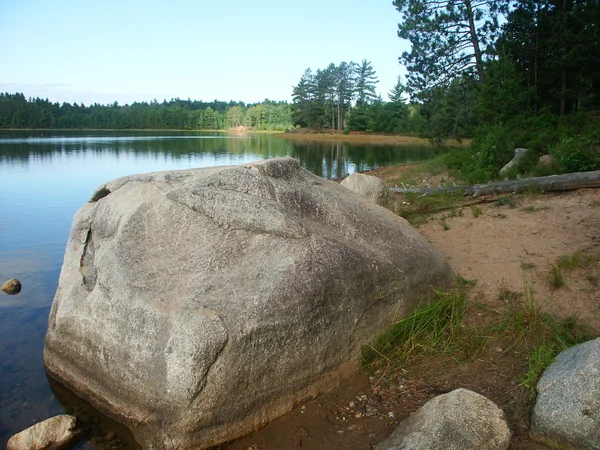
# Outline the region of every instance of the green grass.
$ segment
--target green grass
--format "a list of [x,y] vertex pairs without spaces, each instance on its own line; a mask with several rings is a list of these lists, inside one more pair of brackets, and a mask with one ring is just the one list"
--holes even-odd
[[[575,252],[558,257],[555,264],[550,267],[550,283],[553,288],[558,289],[566,284],[565,273],[571,272],[577,269],[589,267],[594,264],[600,261],[600,252],[590,253]],[[594,274],[588,274],[586,277],[590,283],[594,285],[597,284],[597,277],[594,283]]]
[[516,207],[516,203],[514,199],[510,197],[506,197],[502,196],[495,202],[495,206],[499,207],[507,205],[511,208],[515,208]]
[[472,206],[471,209],[472,213],[474,218],[477,218],[481,216],[483,212],[481,208],[476,206]]
[[525,271],[526,270],[530,270],[534,268],[535,268],[535,264],[530,262],[521,262],[521,270]]
[[524,386],[534,393],[539,379],[545,370],[554,360],[556,351],[553,345],[543,344],[535,347],[528,356],[528,368],[521,380]]
[[583,255],[579,252],[575,252],[569,255],[563,255],[557,259],[556,266],[563,270],[570,271],[574,270],[580,267],[584,261]]
[[476,285],[476,281],[467,279],[463,277],[457,275],[456,282],[459,288],[472,287]]
[[560,265],[552,265],[550,271],[550,282],[551,286],[555,289],[559,289],[565,285],[565,281],[563,275]]
[[[460,205],[464,200],[464,196],[457,194],[436,194],[424,195],[413,193],[409,193],[404,195],[407,205],[403,205],[400,215],[406,219],[412,226],[417,226],[426,222],[431,215],[442,210],[453,209],[456,205]],[[460,215],[460,212],[452,212],[451,214]]]
[[505,353],[510,349],[511,365],[516,369],[512,373],[525,389],[525,394],[520,400],[527,410],[528,416],[535,400],[535,388],[542,373],[552,362],[557,354],[568,347],[592,338],[588,331],[577,324],[577,317],[569,317],[563,320],[559,320],[543,312],[535,294],[533,282],[524,271],[523,276],[523,292],[515,292],[505,288],[500,289],[500,297],[507,300],[509,306],[506,312],[500,312],[489,309],[486,305],[480,304],[478,309],[494,318],[495,324],[484,326],[465,326],[464,321],[467,308],[466,288],[475,284],[461,277],[457,277],[457,287],[445,293],[437,292],[434,303],[416,309],[411,315],[395,323],[372,343],[362,348],[362,363],[374,370],[384,367],[388,370],[401,371],[406,366],[428,358],[448,357],[448,363],[472,360],[483,352],[492,341],[501,343]]
[[515,292],[510,290],[506,287],[505,286],[501,286],[499,292],[498,298],[510,304],[513,304],[520,299],[523,295],[521,292]]
[[538,207],[531,205],[526,207],[521,208],[521,211],[529,213],[531,213],[539,211],[551,209],[549,208],[551,207],[545,206]]
[[397,322],[381,335],[370,345],[363,347],[362,356],[364,365],[372,364],[382,357],[387,361],[391,358],[404,363],[419,355],[426,354],[443,354],[454,353],[461,344],[459,337],[462,333],[461,325],[466,309],[466,295],[464,290],[458,289],[446,293],[436,292],[436,301],[428,305],[418,308],[409,316]]
[[446,231],[450,230],[451,228],[450,224],[447,221],[446,217],[442,217],[439,221],[443,229]]

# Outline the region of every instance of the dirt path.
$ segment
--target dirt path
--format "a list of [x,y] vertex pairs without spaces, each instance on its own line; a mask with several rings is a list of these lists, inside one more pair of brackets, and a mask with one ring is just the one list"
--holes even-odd
[[[600,189],[585,189],[558,194],[527,196],[509,196],[498,202],[460,208],[433,215],[417,229],[446,256],[457,274],[477,283],[470,291],[468,321],[487,320],[486,316],[472,305],[485,305],[487,311],[504,311],[508,305],[503,292],[524,292],[524,279],[533,282],[536,298],[543,310],[561,318],[575,316],[596,333],[600,333],[600,262],[596,260],[572,271],[563,271],[564,287],[552,287],[551,269],[559,257],[576,253],[592,254],[600,252]],[[515,376],[522,368],[515,355],[497,345],[492,345],[480,358],[467,364],[448,365],[432,362],[416,367],[411,367],[401,374],[376,373],[370,378],[362,371],[350,378],[336,390],[300,405],[287,415],[251,435],[222,447],[231,450],[324,449],[370,449],[385,438],[400,422],[430,398],[458,387],[466,387],[487,396],[504,409],[514,434],[511,449],[547,448],[528,439],[528,418],[519,402],[524,390]],[[400,169],[384,168],[376,174],[392,186]]]

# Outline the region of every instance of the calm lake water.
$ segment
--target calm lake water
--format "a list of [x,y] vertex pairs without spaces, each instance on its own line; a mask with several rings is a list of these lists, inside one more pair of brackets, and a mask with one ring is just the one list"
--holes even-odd
[[[435,153],[430,147],[367,145],[352,145],[340,142],[324,142],[316,144],[299,144],[269,135],[234,135],[192,132],[118,132],[0,131],[0,284],[11,278],[18,278],[23,284],[23,291],[15,297],[0,292],[0,448],[4,448],[10,436],[42,420],[65,411],[51,390],[44,371],[42,354],[48,314],[57,284],[72,218],[79,207],[86,203],[96,187],[114,178],[135,173],[225,165],[242,164],[261,159],[284,156],[296,157],[303,167],[324,178],[338,178],[351,173],[390,164],[426,159]],[[77,448],[88,448],[86,443]]]

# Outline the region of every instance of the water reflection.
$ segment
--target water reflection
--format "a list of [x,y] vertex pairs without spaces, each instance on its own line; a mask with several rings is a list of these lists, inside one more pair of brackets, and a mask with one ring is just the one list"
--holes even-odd
[[242,135],[167,132],[153,133],[131,132],[0,132],[0,284],[11,278],[19,278],[23,284],[23,291],[14,298],[0,293],[0,447],[4,446],[11,435],[49,417],[63,412],[63,408],[48,385],[43,367],[42,355],[48,312],[56,287],[72,219],[77,209],[88,200],[95,188],[105,182],[123,175],[156,171],[248,163],[255,160],[281,156],[290,156],[298,159],[303,167],[324,178],[339,178],[347,174],[389,164],[424,159],[434,154],[431,148],[410,146],[354,145],[342,142],[300,143],[262,134]]

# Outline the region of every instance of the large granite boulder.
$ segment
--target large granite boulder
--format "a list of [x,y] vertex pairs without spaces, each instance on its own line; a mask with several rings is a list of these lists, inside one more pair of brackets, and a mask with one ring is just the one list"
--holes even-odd
[[382,179],[376,177],[358,173],[354,173],[345,178],[340,184],[350,190],[370,201],[391,210],[395,212],[397,208],[397,202],[395,196]]
[[433,449],[456,450],[506,450],[510,444],[511,432],[505,420],[503,411],[494,403],[485,397],[472,391],[463,388],[435,397],[401,423],[398,427],[387,439],[377,446],[377,450],[429,450]]
[[101,186],[75,216],[48,325],[44,355],[48,373],[113,418],[128,426],[144,449],[200,449],[249,433],[289,411],[295,403],[335,386],[358,367],[360,348],[393,322],[409,313],[433,287],[444,288],[453,281],[453,272],[443,257],[403,219],[301,168],[296,160],[287,157],[241,166],[166,172],[124,177]]
[[553,445],[566,446],[585,449],[600,449],[600,338],[572,347],[560,353],[544,373],[537,384],[538,394],[532,417],[532,430],[536,437]]

